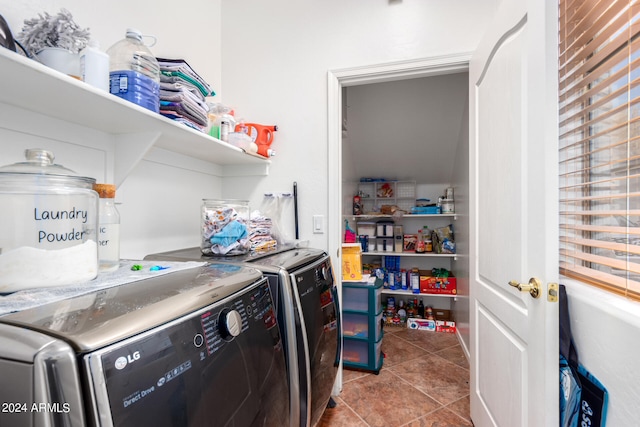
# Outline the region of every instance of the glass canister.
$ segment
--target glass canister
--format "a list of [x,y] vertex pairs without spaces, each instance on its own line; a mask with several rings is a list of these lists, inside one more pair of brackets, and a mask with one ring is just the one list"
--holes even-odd
[[221,199],[203,199],[201,214],[201,249],[203,254],[211,256],[228,256],[245,254],[249,252],[251,248],[249,224],[250,216],[249,202],[245,200]]
[[91,280],[97,276],[98,267],[97,248],[97,218],[98,196],[92,189],[95,179],[78,176],[75,172],[53,163],[54,153],[40,149],[27,149],[25,153],[26,161],[0,167],[0,256],[0,293],[9,293],[25,289],[63,285]]
[[119,268],[120,260],[120,216],[115,204],[116,185],[110,184],[105,184],[99,183],[94,185],[94,190],[99,194],[98,231],[98,253],[99,271],[114,271]]

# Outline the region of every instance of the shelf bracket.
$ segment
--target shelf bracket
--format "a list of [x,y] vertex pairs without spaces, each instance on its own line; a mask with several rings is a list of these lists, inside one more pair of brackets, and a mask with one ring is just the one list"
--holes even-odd
[[114,180],[116,187],[120,186],[131,172],[144,157],[151,148],[161,136],[161,132],[138,132],[134,133],[118,134],[114,135],[115,140],[114,156],[115,160],[114,171]]

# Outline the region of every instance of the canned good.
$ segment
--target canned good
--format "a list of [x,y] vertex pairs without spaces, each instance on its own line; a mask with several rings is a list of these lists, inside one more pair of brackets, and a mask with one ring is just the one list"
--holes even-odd
[[454,213],[454,203],[453,199],[442,199],[441,202],[441,210],[442,214],[453,213]]

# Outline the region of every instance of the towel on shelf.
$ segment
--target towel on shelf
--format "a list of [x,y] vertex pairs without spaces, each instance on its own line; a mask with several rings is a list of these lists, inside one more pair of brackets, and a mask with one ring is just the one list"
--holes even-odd
[[178,77],[181,80],[189,82],[198,88],[205,97],[215,95],[215,93],[207,82],[199,75],[192,68],[184,59],[177,59],[155,58],[157,59],[161,69],[161,73],[166,76]]
[[181,59],[175,59],[157,58],[160,68],[160,114],[166,117],[205,133],[208,125],[208,118],[209,108],[206,102],[206,97],[214,94],[209,84],[192,69],[187,62]]

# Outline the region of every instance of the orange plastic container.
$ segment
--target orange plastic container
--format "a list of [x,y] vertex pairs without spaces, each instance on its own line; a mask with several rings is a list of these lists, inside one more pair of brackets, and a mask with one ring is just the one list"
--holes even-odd
[[242,126],[247,127],[247,132],[253,141],[258,147],[257,153],[265,157],[269,157],[275,154],[275,151],[271,150],[270,147],[274,139],[273,132],[277,131],[277,125],[264,125],[253,123],[236,124],[236,131],[241,131]]

